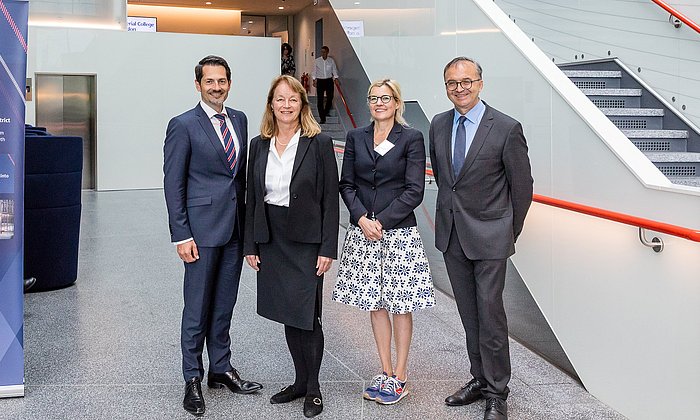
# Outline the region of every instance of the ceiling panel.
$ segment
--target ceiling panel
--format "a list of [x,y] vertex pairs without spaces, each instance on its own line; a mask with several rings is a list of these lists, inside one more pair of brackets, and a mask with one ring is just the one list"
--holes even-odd
[[[242,10],[243,14],[262,15],[292,15],[296,14],[309,5],[313,3],[313,0],[128,0],[128,4],[141,5],[151,5],[181,7],[190,7],[220,9],[227,9]],[[205,5],[207,1],[211,2],[211,5]],[[285,8],[282,10],[278,9],[281,6]]]

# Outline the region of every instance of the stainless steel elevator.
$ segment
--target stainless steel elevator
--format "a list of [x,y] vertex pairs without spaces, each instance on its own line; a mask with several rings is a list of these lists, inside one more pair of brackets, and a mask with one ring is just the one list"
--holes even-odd
[[96,181],[96,86],[95,75],[55,74],[45,74],[37,73],[35,90],[36,96],[36,126],[46,127],[52,135],[78,136],[83,138],[83,166],[82,189],[95,189]]

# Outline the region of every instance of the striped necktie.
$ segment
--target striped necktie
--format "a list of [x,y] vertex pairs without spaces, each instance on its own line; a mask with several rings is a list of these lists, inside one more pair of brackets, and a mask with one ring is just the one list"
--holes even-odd
[[216,114],[214,115],[219,121],[220,129],[222,136],[224,144],[224,148],[231,172],[233,173],[237,160],[237,154],[236,149],[230,130],[229,130],[225,121],[225,114]]

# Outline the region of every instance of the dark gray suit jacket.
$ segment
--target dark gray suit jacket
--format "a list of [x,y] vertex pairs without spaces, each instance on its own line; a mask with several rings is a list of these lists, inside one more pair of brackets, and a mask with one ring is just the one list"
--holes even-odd
[[435,245],[442,252],[446,252],[453,224],[456,228],[463,252],[469,259],[478,260],[505,259],[515,252],[514,244],[523,227],[526,214],[532,201],[533,183],[527,145],[520,123],[486,104],[486,109],[466,156],[465,163],[456,178],[452,169],[451,137],[454,109],[436,115],[431,122],[429,138],[431,163],[438,188],[436,208],[436,222]]
[[195,108],[171,119],[167,128],[164,146],[164,189],[169,218],[169,224],[172,242],[178,242],[192,237],[199,247],[216,247],[225,245],[231,239],[235,226],[241,237],[243,232],[245,209],[245,188],[247,136],[247,119],[244,113],[230,108],[225,108],[240,143],[234,176],[229,168],[224,149],[207,114],[198,103]]

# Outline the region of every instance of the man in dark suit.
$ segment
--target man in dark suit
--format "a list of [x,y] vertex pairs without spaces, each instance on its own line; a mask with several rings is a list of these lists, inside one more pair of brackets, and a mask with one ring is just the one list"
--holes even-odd
[[181,345],[183,360],[183,373],[186,384],[183,408],[194,415],[204,415],[205,405],[201,389],[203,374],[202,353],[205,341],[209,358],[208,385],[215,388],[227,387],[233,392],[247,394],[263,388],[260,384],[242,380],[231,364],[230,339],[229,330],[234,306],[236,302],[242,265],[242,242],[244,229],[247,119],[243,112],[223,107],[231,85],[231,70],[222,57],[208,56],[201,60],[195,68],[195,87],[201,94],[201,101],[192,109],[172,119],[168,124],[164,146],[164,189],[169,218],[171,240],[176,245],[178,255],[184,262],[184,306],[181,331]]
[[478,96],[483,87],[482,70],[477,61],[464,57],[457,57],[448,63],[444,70],[446,93],[455,108],[435,116],[430,127],[430,152],[432,167],[438,188],[436,208],[436,247],[443,252],[446,267],[467,339],[467,347],[473,379],[444,401],[450,406],[467,405],[486,397],[485,420],[507,419],[508,384],[511,372],[507,324],[502,297],[505,281],[506,261],[515,251],[514,244],[522,229],[532,198],[532,180],[526,142],[519,122],[485,104]]

